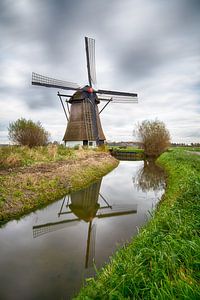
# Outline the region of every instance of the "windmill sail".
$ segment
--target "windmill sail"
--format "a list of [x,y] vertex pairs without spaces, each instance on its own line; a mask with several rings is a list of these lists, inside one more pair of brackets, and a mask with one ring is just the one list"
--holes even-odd
[[126,96],[112,96],[112,102],[117,103],[138,103],[138,99],[136,97]]
[[85,41],[86,55],[87,63],[88,77],[89,85],[92,86],[92,82],[95,86],[96,82],[96,75],[95,58],[95,40],[91,38],[85,37]]
[[98,89],[100,90],[97,90],[97,93],[100,94],[113,95],[120,96],[124,96],[137,97],[137,94],[135,93],[123,92],[119,91],[107,90]]
[[77,221],[79,222],[81,220],[78,218],[75,219],[63,220],[64,221],[56,222],[52,222],[44,224],[33,226],[33,237],[36,238],[42,235],[59,230],[66,227],[67,225],[69,228],[69,223],[72,223],[73,221],[73,225],[77,224],[74,222]]
[[136,214],[137,212],[137,206],[135,205],[122,205],[124,206],[117,205],[113,205],[111,209],[105,208],[104,210],[100,210],[99,208],[98,214],[97,212],[96,217],[100,219],[103,218],[114,217],[126,215],[132,214]]
[[101,101],[110,101],[116,103],[137,103],[138,101],[137,94],[135,93],[122,92],[118,91],[106,90],[99,90],[97,91],[98,95],[98,99]]
[[127,96],[120,96],[106,95],[102,95],[104,96],[100,96],[97,98],[101,101],[109,101],[115,103],[138,103],[138,99],[137,97]]
[[66,81],[60,80],[45,76],[38,74],[33,72],[32,75],[32,85],[36,85],[48,87],[57,88],[67,90],[76,90],[80,88],[78,85],[78,84]]
[[87,243],[85,259],[85,268],[92,267],[95,257],[95,248],[96,230],[96,224],[92,224],[92,221],[90,221],[88,229]]

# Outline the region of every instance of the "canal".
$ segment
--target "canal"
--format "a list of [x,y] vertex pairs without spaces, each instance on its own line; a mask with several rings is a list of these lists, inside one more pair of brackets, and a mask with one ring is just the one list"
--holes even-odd
[[151,161],[121,161],[118,167],[98,181],[87,188],[72,194],[26,216],[17,221],[11,221],[0,229],[0,265],[1,269],[0,276],[0,299],[8,300],[25,299],[71,299],[79,290],[86,278],[93,276],[95,272],[95,268],[99,268],[109,261],[109,257],[122,245],[127,242],[138,233],[138,229],[149,219],[150,213],[160,199],[164,191],[165,183],[165,176],[163,171]]

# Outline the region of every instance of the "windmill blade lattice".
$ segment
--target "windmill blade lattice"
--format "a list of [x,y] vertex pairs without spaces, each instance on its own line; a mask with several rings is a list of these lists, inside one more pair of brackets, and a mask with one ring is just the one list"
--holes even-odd
[[81,220],[77,218],[77,219],[66,220],[58,222],[52,223],[48,223],[40,225],[34,226],[33,227],[33,237],[36,238],[42,235],[59,230],[66,227],[70,225],[68,224],[73,222],[73,226],[76,222],[78,222]]
[[80,88],[78,84],[71,82],[60,80],[45,76],[38,74],[33,72],[32,75],[32,84],[34,85],[38,85],[48,87],[57,88],[67,90],[77,90]]
[[104,95],[102,96],[104,97],[100,96],[97,98],[101,101],[111,101],[113,103],[138,103],[138,99],[137,97],[125,96],[116,96],[108,95]]
[[138,101],[137,94],[135,93],[122,92],[109,90],[99,90],[97,91],[99,100],[104,101],[110,101],[116,103],[138,103]]
[[112,98],[112,102],[117,103],[138,103],[138,98],[134,97],[129,97],[123,96],[125,97],[121,96],[115,96],[113,97]]
[[92,86],[92,82],[95,86],[96,82],[96,74],[95,57],[95,40],[91,38],[85,37],[85,41],[86,55],[87,61],[88,77],[89,85]]
[[122,96],[127,97],[125,96],[130,97],[135,97],[139,96],[135,93],[123,92],[119,91],[107,90],[98,89],[100,90],[97,90],[97,93],[101,95],[102,94],[117,96]]
[[95,251],[96,233],[96,224],[92,224],[92,221],[91,221],[88,228],[88,232],[87,245],[86,249],[85,264],[85,268],[92,267],[94,262],[95,256]]

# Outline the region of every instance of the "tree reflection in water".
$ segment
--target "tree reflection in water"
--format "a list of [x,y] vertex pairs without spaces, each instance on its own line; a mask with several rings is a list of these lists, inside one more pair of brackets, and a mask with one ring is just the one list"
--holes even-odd
[[140,191],[145,192],[152,191],[157,192],[164,189],[165,187],[165,174],[162,168],[161,168],[157,165],[156,164],[154,160],[145,160],[144,163],[143,167],[139,169],[135,177],[133,177],[134,186],[135,186],[137,190],[142,190]]

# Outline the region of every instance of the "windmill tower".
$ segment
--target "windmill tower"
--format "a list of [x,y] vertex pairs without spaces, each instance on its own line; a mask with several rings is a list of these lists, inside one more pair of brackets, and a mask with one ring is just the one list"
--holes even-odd
[[[36,73],[32,73],[32,84],[42,86],[55,88],[64,90],[75,91],[75,94],[64,94],[58,93],[67,121],[67,127],[63,139],[66,145],[70,147],[77,145],[100,146],[98,145],[104,144],[105,138],[102,128],[99,115],[106,107],[110,102],[115,103],[137,103],[137,94],[131,93],[98,89],[94,89],[93,85],[96,85],[95,51],[95,40],[91,38],[85,37],[85,43],[88,77],[88,85],[81,88],[78,84],[70,82],[59,80],[41,75]],[[104,102],[104,106],[99,113],[98,105],[100,102]],[[66,102],[67,106],[67,111],[64,105],[63,98]]]

